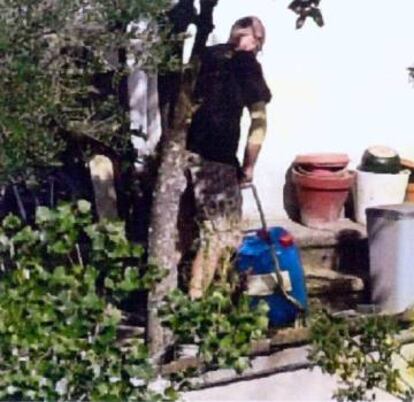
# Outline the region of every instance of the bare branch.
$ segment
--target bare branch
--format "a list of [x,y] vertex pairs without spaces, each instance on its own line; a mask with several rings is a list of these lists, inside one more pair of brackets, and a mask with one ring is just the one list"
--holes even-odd
[[218,0],[200,0],[200,12],[197,18],[196,22],[197,28],[197,32],[192,52],[191,58],[199,57],[203,50],[206,44],[209,34],[213,31],[214,27],[213,20],[213,13],[214,9],[218,3]]

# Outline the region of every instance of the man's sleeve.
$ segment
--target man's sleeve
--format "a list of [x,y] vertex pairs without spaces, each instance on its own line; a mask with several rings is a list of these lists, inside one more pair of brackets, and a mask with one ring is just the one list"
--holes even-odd
[[271,93],[264,79],[261,66],[252,52],[239,51],[236,55],[234,62],[236,78],[240,86],[242,94],[244,105],[250,107],[254,104],[260,102],[268,103],[271,99]]
[[251,121],[248,136],[248,143],[256,145],[262,145],[266,136],[267,126],[266,107],[264,102],[258,102],[249,106],[249,110]]

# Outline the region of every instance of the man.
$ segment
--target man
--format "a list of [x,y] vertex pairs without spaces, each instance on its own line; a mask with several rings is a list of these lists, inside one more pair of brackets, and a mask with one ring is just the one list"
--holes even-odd
[[[261,50],[265,39],[265,29],[258,17],[245,17],[235,22],[232,27],[228,43],[207,48],[202,58],[200,71],[195,90],[196,108],[189,131],[187,145],[189,152],[189,178],[194,193],[198,219],[201,230],[200,243],[197,254],[193,262],[189,290],[190,298],[200,298],[211,282],[220,259],[226,249],[230,247],[237,247],[241,239],[240,223],[242,198],[239,183],[250,183],[253,179],[254,168],[266,131],[266,104],[271,100],[271,94],[264,80],[261,67],[256,58],[257,53]],[[240,135],[240,123],[244,107],[248,108],[251,120],[248,139],[241,168],[236,156]]]

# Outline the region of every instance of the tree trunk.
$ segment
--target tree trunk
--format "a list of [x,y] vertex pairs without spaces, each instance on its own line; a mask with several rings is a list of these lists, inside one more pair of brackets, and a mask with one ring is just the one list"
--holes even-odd
[[176,269],[181,255],[177,249],[177,221],[180,197],[185,188],[186,182],[184,175],[182,146],[176,143],[165,144],[154,196],[154,202],[151,215],[151,223],[149,237],[149,254],[152,262],[167,270],[168,274],[155,288],[150,294],[148,301],[149,305],[148,328],[147,332],[151,354],[155,357],[159,357],[165,347],[171,339],[169,333],[163,330],[159,321],[157,310],[163,298],[172,290],[177,287],[178,274]]
[[[163,279],[149,295],[147,336],[151,354],[155,360],[159,360],[172,336],[162,328],[157,313],[158,308],[163,298],[172,290],[176,288],[178,279],[177,266],[180,258],[180,254],[177,248],[178,238],[178,231],[177,226],[180,198],[186,186],[186,180],[184,175],[185,161],[185,145],[187,130],[191,116],[191,97],[196,75],[197,59],[205,45],[208,35],[213,28],[212,19],[212,14],[218,0],[200,0],[201,9],[196,21],[198,27],[191,61],[192,69],[184,69],[181,78],[177,100],[173,113],[171,124],[164,129],[161,146],[161,160],[154,192],[149,237],[149,254],[150,260],[168,271],[168,275]],[[187,11],[192,9],[193,1],[189,6],[189,0],[182,1]],[[187,25],[192,22],[194,18],[189,18]]]
[[163,298],[171,291],[177,287],[178,277],[177,266],[181,256],[177,246],[178,242],[178,230],[177,226],[180,198],[186,186],[186,179],[184,174],[185,162],[185,143],[188,124],[186,120],[191,104],[189,100],[188,81],[187,85],[182,82],[174,118],[173,127],[168,131],[163,143],[161,151],[161,162],[154,191],[149,238],[149,257],[152,262],[167,270],[168,274],[155,288],[149,295],[149,310],[147,334],[151,353],[156,360],[163,353],[164,347],[171,339],[171,335],[161,327],[157,313],[158,308]]

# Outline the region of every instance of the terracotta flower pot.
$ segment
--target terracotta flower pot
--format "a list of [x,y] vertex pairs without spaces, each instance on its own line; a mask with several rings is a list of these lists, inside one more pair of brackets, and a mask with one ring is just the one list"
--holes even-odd
[[414,183],[414,161],[407,159],[401,159],[401,165],[403,169],[407,169],[410,170],[409,183]]
[[323,224],[337,221],[340,217],[341,212],[355,179],[355,172],[350,171],[346,171],[341,175],[326,176],[322,175],[309,175],[303,174],[294,169],[292,171],[292,179],[296,187],[302,224],[308,226],[315,227],[322,226]]
[[408,183],[407,189],[406,190],[405,201],[407,202],[414,203],[414,183]]
[[300,165],[302,168],[309,169],[341,169],[345,168],[348,164],[350,160],[347,154],[335,153],[313,153],[307,154],[297,155],[294,161],[294,165],[296,166]]
[[298,172],[305,175],[329,176],[341,176],[345,174],[347,170],[346,167],[342,168],[337,167],[333,168],[332,167],[328,168],[313,167],[298,165],[294,165],[294,169]]
[[294,168],[300,173],[308,175],[328,176],[343,175],[349,162],[349,158],[346,154],[328,153],[315,153],[311,154],[297,155],[293,163]]

